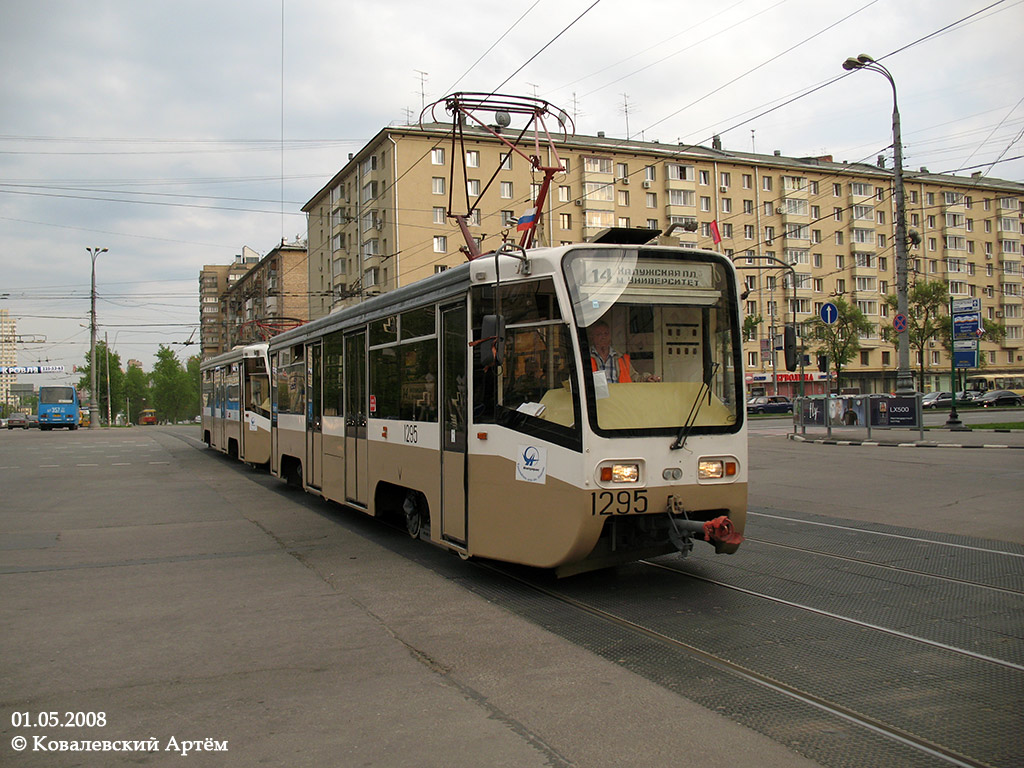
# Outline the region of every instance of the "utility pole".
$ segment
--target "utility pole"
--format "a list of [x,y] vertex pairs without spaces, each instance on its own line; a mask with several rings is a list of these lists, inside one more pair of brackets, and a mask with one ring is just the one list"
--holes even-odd
[[108,252],[108,248],[89,247],[85,248],[90,254],[92,263],[91,276],[91,288],[90,335],[91,339],[90,348],[90,429],[95,429],[99,428],[98,419],[98,405],[96,395],[97,384],[96,337],[96,281],[95,270],[96,258],[102,253]]

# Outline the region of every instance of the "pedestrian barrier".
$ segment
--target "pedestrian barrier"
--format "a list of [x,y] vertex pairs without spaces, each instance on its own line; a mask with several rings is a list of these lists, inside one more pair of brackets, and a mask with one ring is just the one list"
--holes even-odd
[[867,429],[867,437],[871,438],[872,430],[905,429],[918,429],[922,441],[924,437],[924,430],[921,393],[905,395],[827,395],[796,398],[793,414],[794,424],[794,434],[806,435],[809,426],[812,430],[819,428],[824,429],[830,439],[834,429],[841,430],[851,428]]

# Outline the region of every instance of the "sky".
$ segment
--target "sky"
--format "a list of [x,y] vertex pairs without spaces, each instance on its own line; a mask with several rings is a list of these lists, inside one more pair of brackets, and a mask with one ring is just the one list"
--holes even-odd
[[873,162],[880,153],[891,155],[892,88],[879,73],[843,71],[844,59],[866,52],[889,68],[897,85],[906,167],[1024,181],[1024,58],[1020,54],[1024,0],[720,0],[483,0],[456,6],[400,0],[173,0],[37,0],[0,5],[0,306],[17,318],[19,365],[65,365],[67,373],[20,378],[38,384],[73,382],[89,348],[90,247],[109,249],[96,259],[98,333],[124,361],[136,358],[150,372],[159,344],[170,345],[182,361],[198,351],[198,276],[203,264],[229,264],[245,245],[264,255],[282,240],[307,236],[302,206],[383,126],[417,123],[422,107],[456,90],[542,97],[574,116],[577,133],[708,145],[717,133],[726,149]]

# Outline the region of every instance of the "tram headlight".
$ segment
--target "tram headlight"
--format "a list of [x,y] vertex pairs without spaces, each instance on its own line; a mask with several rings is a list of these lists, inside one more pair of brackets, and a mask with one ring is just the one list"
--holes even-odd
[[638,464],[632,463],[625,464],[613,464],[600,467],[600,473],[601,481],[607,483],[635,483],[639,482],[640,476],[640,469]]
[[737,462],[733,460],[718,458],[712,459],[701,459],[698,463],[698,480],[718,480],[733,477],[737,474],[738,468]]

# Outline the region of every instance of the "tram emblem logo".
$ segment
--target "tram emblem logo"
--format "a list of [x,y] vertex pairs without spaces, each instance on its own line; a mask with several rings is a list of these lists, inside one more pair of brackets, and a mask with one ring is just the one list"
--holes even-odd
[[547,459],[546,448],[530,445],[519,445],[516,469],[516,479],[525,482],[546,483],[546,477]]

